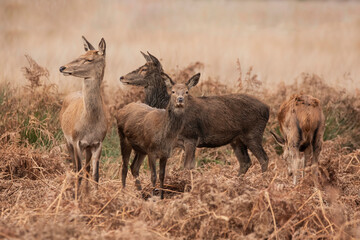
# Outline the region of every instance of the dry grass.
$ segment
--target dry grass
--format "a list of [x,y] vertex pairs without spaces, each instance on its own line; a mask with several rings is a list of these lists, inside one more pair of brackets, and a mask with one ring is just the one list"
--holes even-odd
[[[253,239],[360,239],[360,137],[359,46],[360,4],[356,2],[262,1],[193,1],[186,6],[180,1],[101,2],[97,1],[42,1],[0,1],[2,57],[0,63],[0,239]],[[143,99],[144,93],[140,88],[119,86],[119,77],[145,63],[139,51],[149,51],[161,59],[165,70],[177,81],[184,81],[197,72],[202,72],[201,82],[191,93],[197,96],[241,92],[255,95],[271,106],[271,117],[264,135],[264,147],[270,158],[269,170],[262,175],[258,161],[251,155],[253,164],[245,176],[237,177],[239,164],[229,145],[213,149],[198,149],[196,156],[198,167],[191,171],[182,169],[181,152],[177,151],[169,161],[165,180],[166,192],[164,201],[157,196],[151,197],[150,175],[146,162],[139,175],[144,191],[136,192],[133,178],[129,175],[127,189],[122,189],[118,175],[120,167],[119,141],[114,127],[105,139],[100,170],[100,183],[97,190],[93,182],[84,180],[78,195],[75,186],[76,175],[72,169],[63,145],[64,141],[58,119],[63,92],[81,88],[81,80],[60,75],[57,68],[82,52],[81,35],[87,36],[95,46],[102,36],[107,40],[107,67],[103,88],[106,100],[113,112],[130,102]],[[325,141],[319,164],[320,173],[319,186],[315,187],[311,171],[307,167],[305,176],[295,188],[286,174],[286,166],[279,154],[283,151],[269,135],[269,129],[279,130],[276,115],[281,103],[291,95],[300,92],[311,94],[321,100],[326,119]]]
[[44,79],[49,79],[49,73],[47,69],[40,66],[29,56],[26,56],[30,64],[30,67],[24,67],[24,76],[29,84],[21,88],[15,88],[8,84],[0,84],[0,115],[1,119],[0,132],[0,141],[11,141],[17,143],[28,145],[32,145],[49,149],[58,144],[58,140],[62,137],[62,133],[59,127],[58,113],[60,109],[62,96],[58,93],[56,85],[47,83]]
[[[228,158],[230,165],[209,164],[192,172],[177,168],[178,155],[173,158],[169,167],[166,181],[168,192],[164,201],[155,196],[146,201],[142,198],[148,195],[150,188],[146,187],[142,193],[136,192],[131,180],[126,190],[122,190],[120,181],[102,177],[99,189],[95,190],[90,183],[83,184],[82,194],[77,199],[74,195],[74,175],[59,157],[40,156],[30,149],[20,148],[16,150],[26,153],[21,158],[11,145],[1,149],[1,155],[13,160],[6,164],[13,164],[26,158],[35,163],[25,169],[36,169],[35,178],[21,174],[13,174],[13,181],[2,178],[0,182],[2,206],[0,236],[28,239],[43,239],[48,238],[61,239],[74,237],[83,239],[114,238],[118,239],[141,238],[149,239],[170,238],[201,238],[205,239],[224,238],[234,239],[245,238],[262,239],[266,237],[284,239],[291,238],[300,239],[317,237],[344,239],[359,237],[360,212],[359,203],[360,199],[358,191],[360,186],[359,175],[359,151],[351,153],[337,150],[339,142],[327,141],[321,158],[322,180],[322,189],[316,189],[310,177],[306,178],[295,187],[291,187],[291,181],[286,177],[284,164],[273,153],[269,154],[272,160],[269,172],[261,175],[260,168],[256,163],[243,178],[236,177],[237,162],[232,154]],[[142,172],[142,181],[145,186],[150,185],[148,172]],[[51,172],[55,165],[57,171]]]
[[[264,142],[270,161],[269,170],[262,174],[258,163],[252,155],[253,165],[244,177],[237,177],[238,162],[229,146],[213,149],[197,149],[198,168],[190,171],[182,169],[181,153],[177,152],[169,161],[167,169],[165,200],[160,200],[159,196],[152,197],[149,170],[145,166],[140,175],[144,191],[135,191],[134,180],[130,175],[126,190],[121,188],[121,183],[117,176],[120,162],[117,158],[104,157],[100,169],[100,183],[97,190],[93,182],[84,180],[78,195],[75,186],[76,174],[72,172],[70,164],[66,159],[67,153],[58,145],[63,142],[60,138],[46,147],[16,138],[12,134],[21,136],[21,128],[16,126],[24,122],[12,120],[16,113],[19,120],[27,114],[37,112],[49,113],[50,106],[57,106],[52,114],[57,115],[60,95],[55,91],[48,96],[43,85],[20,90],[4,88],[2,106],[4,125],[0,149],[2,164],[0,168],[0,237],[7,239],[167,239],[265,239],[307,239],[312,238],[355,239],[360,237],[360,166],[359,137],[360,125],[352,123],[359,117],[359,96],[352,96],[326,85],[319,76],[312,74],[302,74],[296,83],[288,86],[280,85],[276,93],[268,93],[260,87],[251,67],[245,77],[239,74],[238,88],[230,89],[215,80],[207,79],[192,93],[198,95],[250,91],[271,105],[272,113],[268,128],[275,128],[277,124],[275,115],[281,101],[293,93],[302,91],[317,96],[322,100],[327,119],[327,132],[337,128],[325,143],[320,159],[320,175],[318,189],[314,184],[310,169],[306,168],[306,176],[295,188],[291,183],[291,179],[287,177],[285,164],[277,154],[278,147],[266,130]],[[59,122],[52,122],[53,117],[35,121],[31,128],[46,129],[52,136],[44,138],[53,139],[59,128]],[[172,75],[181,82],[204,66],[196,62],[183,69],[175,69]],[[139,88],[117,97],[114,101],[121,105],[138,98]],[[116,131],[111,133],[105,146],[116,136]],[[118,150],[118,143],[109,146]],[[35,95],[36,101],[29,101]]]

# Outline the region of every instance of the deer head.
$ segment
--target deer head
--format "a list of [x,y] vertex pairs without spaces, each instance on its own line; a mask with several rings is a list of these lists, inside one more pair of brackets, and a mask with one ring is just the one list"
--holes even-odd
[[170,78],[168,78],[164,81],[170,90],[170,100],[169,105],[170,109],[174,111],[175,113],[179,113],[184,111],[187,105],[189,90],[198,83],[200,77],[200,73],[198,73],[194,75],[194,76],[190,78],[186,84],[177,84],[173,82]]
[[105,56],[106,44],[104,39],[102,38],[99,44],[99,50],[95,50],[95,48],[88,42],[84,36],[82,36],[84,43],[84,49],[87,52],[69,63],[65,65],[60,67],[59,71],[66,76],[70,75],[81,78],[86,78],[84,79],[95,77],[98,73],[103,74],[104,69],[105,65]]
[[298,162],[293,160],[293,158],[294,158],[292,153],[290,150],[289,144],[288,143],[283,137],[272,131],[270,131],[274,139],[283,149],[283,153],[281,156],[281,158],[287,163],[288,175],[291,176],[295,170],[296,173],[297,165],[294,164]]
[[159,60],[148,52],[147,51],[148,55],[144,54],[146,53],[141,52],[141,53],[144,57],[146,61],[146,63],[142,66],[135,70],[125,75],[120,77],[120,81],[125,84],[140,86],[147,88],[148,86],[152,86],[154,87],[163,85],[165,83],[158,80],[159,78],[155,75],[160,75],[164,81],[172,81],[167,74],[164,73],[163,70],[162,66]]

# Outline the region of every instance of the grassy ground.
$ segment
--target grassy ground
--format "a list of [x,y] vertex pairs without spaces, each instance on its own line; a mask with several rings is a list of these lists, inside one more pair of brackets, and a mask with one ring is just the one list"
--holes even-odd
[[[271,108],[271,116],[264,137],[264,147],[270,158],[269,170],[262,175],[258,161],[251,155],[253,164],[244,177],[237,177],[238,163],[229,145],[213,149],[198,149],[196,154],[197,168],[191,171],[182,169],[181,152],[176,150],[167,167],[165,200],[160,200],[158,196],[151,197],[151,188],[149,172],[146,161],[140,172],[143,191],[135,190],[134,180],[129,173],[127,188],[122,190],[119,178],[120,159],[119,142],[115,125],[110,130],[104,142],[100,168],[100,183],[97,190],[92,182],[84,181],[78,195],[75,184],[76,177],[63,145],[64,141],[59,124],[58,117],[62,96],[54,85],[34,85],[28,77],[29,87],[20,89],[5,85],[1,85],[1,102],[0,157],[2,161],[0,168],[0,237],[7,239],[67,239],[71,238],[88,239],[213,239],[217,238],[236,239],[248,238],[253,239],[297,239],[320,238],[351,239],[359,238],[360,214],[360,151],[359,96],[340,91],[325,84],[322,78],[314,74],[303,74],[296,84],[285,86],[279,85],[275,93],[267,93],[249,69],[248,74],[239,74],[237,87],[231,88],[211,79],[202,82],[191,93],[195,95],[216,94],[230,92],[250,92],[269,104]],[[320,159],[320,185],[315,187],[310,169],[306,169],[306,176],[294,187],[286,173],[286,165],[280,157],[281,149],[270,137],[269,130],[277,128],[276,113],[282,101],[300,90],[320,98],[326,118],[325,143]],[[132,88],[124,94],[124,90],[119,90],[119,101],[114,101],[116,106],[109,106],[113,111],[124,103],[139,99],[139,90]],[[203,65],[198,63],[181,70],[174,71],[172,75],[181,81]]]
[[[360,4],[355,1],[153,1],[45,1],[5,0],[0,2],[0,42],[2,47],[0,68],[0,239],[360,239],[360,141],[359,42]],[[252,165],[245,176],[237,177],[239,165],[230,146],[211,149],[196,149],[197,168],[191,171],[182,169],[182,152],[177,150],[168,162],[165,181],[166,187],[165,199],[160,201],[159,196],[151,197],[150,175],[146,160],[140,172],[143,191],[136,191],[133,178],[129,172],[126,190],[122,189],[119,174],[121,163],[119,141],[114,123],[104,140],[100,168],[100,182],[97,189],[91,181],[84,180],[78,195],[75,185],[76,176],[69,161],[59,123],[59,113],[65,93],[81,89],[81,79],[61,76],[59,67],[82,53],[81,35],[85,35],[95,46],[103,36],[107,43],[107,65],[105,73],[104,97],[112,113],[127,103],[144,99],[144,91],[135,87],[122,86],[118,80],[120,76],[145,63],[139,51],[149,51],[160,59],[166,72],[180,82],[196,72],[201,72],[201,82],[190,92],[194,95],[215,95],[238,92],[254,95],[271,106],[271,116],[264,134],[263,144],[270,160],[268,171],[262,175],[258,161],[250,154]],[[320,98],[326,119],[323,149],[319,161],[319,186],[315,187],[310,169],[306,169],[305,176],[295,187],[287,174],[287,166],[280,156],[282,150],[271,137],[269,130],[279,131],[276,115],[281,103],[293,94],[302,92]]]

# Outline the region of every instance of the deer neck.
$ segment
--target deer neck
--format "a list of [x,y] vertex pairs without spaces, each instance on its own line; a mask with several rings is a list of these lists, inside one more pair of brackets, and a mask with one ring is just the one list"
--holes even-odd
[[93,77],[89,78],[85,78],[83,82],[83,90],[82,90],[84,98],[85,114],[87,118],[92,119],[97,119],[103,115],[103,105],[101,93],[101,83],[104,75],[104,71],[103,71],[99,73],[98,73]]
[[178,112],[174,110],[174,108],[171,103],[170,103],[168,107],[166,108],[165,121],[164,125],[165,127],[164,137],[165,139],[174,140],[182,129],[184,124],[184,122],[185,110],[181,111]]
[[145,90],[145,104],[149,105],[149,106],[157,108],[164,109],[166,108],[169,102],[170,97],[167,91],[167,88],[160,74],[161,73],[154,73],[154,74],[150,76],[154,80],[158,83],[158,85],[152,86],[147,87]]

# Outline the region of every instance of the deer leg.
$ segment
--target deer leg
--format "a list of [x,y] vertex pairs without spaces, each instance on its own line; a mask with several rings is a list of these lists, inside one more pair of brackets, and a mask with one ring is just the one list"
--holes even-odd
[[156,181],[157,177],[156,170],[156,157],[152,156],[153,155],[148,155],[148,159],[149,165],[151,172],[151,180],[153,188],[153,196],[155,192]]
[[313,149],[312,145],[310,145],[305,149],[304,153],[304,157],[302,161],[303,161],[302,164],[303,164],[302,168],[303,166],[302,177],[306,176],[305,175],[305,170],[307,162],[309,162],[310,158],[311,160],[311,154],[312,156]]
[[120,136],[121,151],[122,159],[122,185],[124,189],[126,185],[126,180],[128,169],[129,160],[132,149],[132,147],[131,146],[123,136]]
[[159,180],[160,179],[161,196],[161,199],[164,199],[164,184],[165,172],[166,168],[167,158],[161,158],[160,161]]
[[238,176],[239,176],[246,173],[248,169],[251,165],[251,161],[249,156],[248,153],[246,145],[242,143],[240,139],[239,138],[235,140],[231,143],[231,144],[240,166]]
[[102,150],[102,142],[99,143],[94,145],[96,146],[92,147],[92,162],[93,170],[92,177],[93,175],[93,179],[97,184],[99,181],[99,162]]
[[72,161],[73,167],[74,172],[76,172],[76,166],[74,152],[74,148],[72,144],[68,142],[66,144],[70,157]]
[[265,151],[262,146],[262,138],[257,138],[256,140],[252,139],[246,142],[246,145],[258,160],[261,166],[262,172],[264,172],[267,170],[268,166],[268,162],[269,160],[267,155]]
[[178,137],[173,147],[174,149],[179,148],[181,149],[181,158],[180,156],[181,161],[184,165],[185,167],[185,160],[186,162],[184,151],[185,151],[185,147],[184,140],[182,138]]
[[[81,171],[82,167],[82,158],[81,160],[82,153],[80,145],[80,142],[77,142],[76,146],[74,148],[75,167],[76,171],[77,174],[81,174],[79,172]],[[78,180],[78,186],[79,188],[82,180],[82,177],[79,175],[77,176]]]
[[92,154],[91,147],[86,147],[85,152],[86,157],[85,170],[86,178],[89,178],[90,168],[90,161],[92,157]]
[[322,142],[323,134],[322,134],[324,130],[321,128],[319,129],[318,129],[317,133],[314,137],[313,144],[313,154],[311,167],[313,178],[314,176],[315,184],[318,185],[318,161],[320,153],[322,149]]
[[300,153],[298,148],[295,143],[293,146],[290,146],[289,151],[290,158],[288,162],[288,169],[290,174],[289,174],[290,176],[293,175],[293,185],[296,185],[297,183],[297,178],[299,167],[301,164]]
[[195,158],[196,142],[192,140],[185,140],[184,143],[185,152],[184,157],[185,161],[184,162],[184,168],[187,169],[191,169],[195,168]]
[[292,160],[292,164],[294,165],[293,170],[293,185],[296,185],[297,183],[298,167],[301,160],[300,158],[300,154],[298,150],[294,150],[295,154],[294,158]]
[[130,165],[132,175],[135,177],[135,184],[136,188],[140,191],[142,189],[140,181],[138,178],[139,176],[139,171],[142,164],[146,156],[147,155],[143,154],[137,152],[131,165],[131,167]]
[[139,175],[139,171],[142,164],[146,155],[136,152],[134,159],[132,162],[131,167],[130,165],[131,172],[134,177],[137,177]]

